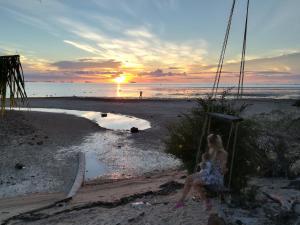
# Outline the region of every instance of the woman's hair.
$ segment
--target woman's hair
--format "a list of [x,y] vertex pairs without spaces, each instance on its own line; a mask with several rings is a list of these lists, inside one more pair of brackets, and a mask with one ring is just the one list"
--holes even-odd
[[207,141],[214,150],[219,150],[224,151],[224,149],[222,139],[220,135],[213,134],[209,134],[207,137]]

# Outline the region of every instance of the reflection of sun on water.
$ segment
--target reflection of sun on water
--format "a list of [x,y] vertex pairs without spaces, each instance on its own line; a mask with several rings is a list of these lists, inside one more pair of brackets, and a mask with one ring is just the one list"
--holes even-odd
[[117,97],[122,97],[121,94],[121,88],[120,83],[117,83],[117,87],[116,92]]

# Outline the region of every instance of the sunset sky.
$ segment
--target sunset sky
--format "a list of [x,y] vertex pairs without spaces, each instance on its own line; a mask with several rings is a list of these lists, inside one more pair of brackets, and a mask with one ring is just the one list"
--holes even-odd
[[[21,54],[26,81],[43,81],[104,82],[181,82],[188,83],[199,82],[210,83],[214,75],[223,40],[232,0],[48,0],[0,0],[0,25],[1,29],[0,44],[0,55]],[[246,74],[246,83],[300,83],[300,0],[250,0],[250,6]],[[224,71],[224,82],[236,82],[241,50],[246,0],[238,0],[234,16]]]

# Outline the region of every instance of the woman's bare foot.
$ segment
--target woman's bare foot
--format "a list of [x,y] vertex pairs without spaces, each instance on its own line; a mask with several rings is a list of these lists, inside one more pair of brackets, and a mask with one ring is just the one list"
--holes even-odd
[[185,206],[183,201],[178,201],[175,206],[175,209],[177,209],[181,208]]

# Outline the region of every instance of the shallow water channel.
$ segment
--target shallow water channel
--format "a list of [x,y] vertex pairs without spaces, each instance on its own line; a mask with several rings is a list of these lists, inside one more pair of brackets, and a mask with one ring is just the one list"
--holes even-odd
[[[86,118],[96,123],[101,127],[105,128],[108,130],[96,132],[91,135],[87,136],[81,144],[59,149],[60,154],[56,156],[62,159],[64,154],[73,154],[77,152],[85,152],[85,180],[88,181],[99,178],[114,179],[126,178],[143,174],[145,173],[174,168],[180,165],[180,161],[168,154],[161,152],[142,149],[135,146],[134,142],[134,138],[128,138],[132,135],[140,135],[138,134],[131,134],[129,131],[131,127],[136,127],[143,132],[143,130],[151,129],[151,125],[149,121],[130,116],[111,113],[107,113],[107,117],[103,117],[101,112],[46,108],[30,108],[31,111],[58,113],[63,113],[73,115],[80,117]],[[25,108],[20,108],[20,110],[29,110]]]

